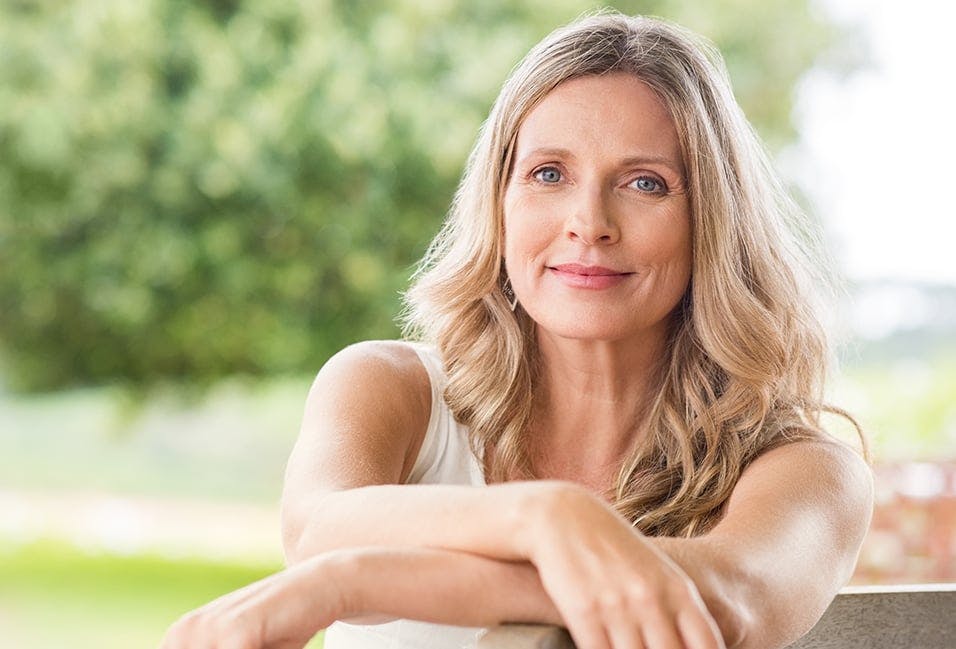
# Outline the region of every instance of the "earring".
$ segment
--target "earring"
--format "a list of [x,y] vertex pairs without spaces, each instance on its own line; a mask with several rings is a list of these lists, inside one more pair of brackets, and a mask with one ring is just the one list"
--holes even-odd
[[510,277],[507,277],[501,289],[504,296],[510,307],[510,311],[515,311],[518,301],[517,297],[513,289]]

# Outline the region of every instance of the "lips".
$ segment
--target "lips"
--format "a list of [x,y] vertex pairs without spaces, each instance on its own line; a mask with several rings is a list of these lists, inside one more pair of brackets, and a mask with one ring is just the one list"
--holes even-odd
[[566,286],[579,289],[606,289],[617,285],[625,281],[635,273],[632,273],[594,265],[585,265],[573,263],[546,267],[548,271]]
[[563,264],[551,267],[548,267],[559,272],[564,273],[586,276],[601,276],[628,275],[629,273],[599,266],[589,266],[574,263],[570,264]]

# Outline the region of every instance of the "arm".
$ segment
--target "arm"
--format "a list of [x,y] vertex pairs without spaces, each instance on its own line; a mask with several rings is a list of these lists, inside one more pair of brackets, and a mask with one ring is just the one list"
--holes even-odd
[[290,565],[320,553],[347,547],[408,545],[452,548],[508,559],[519,558],[508,543],[525,522],[521,518],[525,497],[541,489],[532,484],[509,484],[480,489],[448,485],[402,485],[414,463],[429,419],[431,394],[428,376],[413,350],[390,343],[365,343],[348,348],[331,359],[318,375],[308,397],[300,435],[288,463],[282,500],[282,532],[287,561]]
[[837,443],[794,443],[768,452],[753,462],[741,476],[727,505],[723,519],[707,534],[692,540],[658,538],[653,541],[692,577],[719,623],[736,614],[740,637],[727,643],[747,648],[783,647],[810,630],[851,575],[870,520],[873,496],[872,475],[862,459],[854,452]]
[[[401,617],[439,623],[481,627],[523,621],[562,623],[541,586],[536,572],[528,563],[509,563],[465,553],[415,548],[365,548],[327,552],[302,561],[294,566],[224,596],[181,618],[166,634],[160,649],[192,649],[198,647],[229,646],[238,649],[301,649],[313,635],[336,620],[367,624],[383,621],[382,617]],[[476,593],[495,593],[484,606],[475,606]]]
[[564,618],[578,624],[569,627],[578,646],[598,646],[602,629],[624,629],[621,619],[638,619],[645,643],[678,648],[673,639],[655,642],[658,631],[671,626],[688,646],[710,646],[707,631],[698,618],[695,629],[688,625],[686,611],[694,611],[693,600],[702,600],[728,647],[763,649],[785,646],[809,630],[851,574],[869,522],[872,505],[872,481],[868,467],[853,451],[835,443],[801,442],[774,449],[755,460],[742,474],[726,506],[723,518],[709,533],[692,539],[644,537],[630,529],[590,493],[569,485],[557,492],[528,525],[524,553],[538,569],[543,585]]
[[[548,622],[563,620],[581,649],[634,646],[643,640],[656,647],[716,648],[743,638],[752,646],[760,646],[751,625],[787,615],[789,609],[760,608],[758,598],[787,584],[770,579],[773,569],[796,558],[782,557],[775,547],[792,536],[806,542],[815,525],[790,525],[788,514],[806,509],[800,520],[828,520],[833,499],[809,497],[777,474],[777,463],[789,465],[788,446],[754,463],[741,479],[725,518],[706,540],[646,539],[599,499],[573,484],[549,482],[513,483],[487,488],[395,485],[409,472],[428,414],[427,376],[418,362],[395,357],[411,350],[362,346],[343,353],[324,368],[310,394],[303,431],[289,466],[283,504],[283,529],[291,568],[223,599],[229,606],[214,603],[185,618],[175,629],[207,628],[215,620],[270,620],[273,631],[282,620],[294,631],[314,630],[342,617],[379,613],[456,624],[530,620]],[[856,555],[851,535],[845,535],[833,556],[819,552],[822,563],[807,583],[834,567],[833,559]],[[317,599],[335,604],[331,613],[321,606],[310,606],[300,618],[289,618],[290,603]],[[833,480],[815,480],[808,491],[828,482],[841,486],[856,475],[829,475],[827,464],[821,470]],[[752,570],[735,548],[734,543],[757,552],[759,560]],[[328,563],[336,548],[353,548],[350,561]],[[401,595],[408,590],[436,593],[435,601]],[[787,457],[760,472],[774,455]],[[234,598],[254,587],[261,589],[241,600]],[[809,603],[825,606],[829,598],[821,596]],[[761,516],[776,507],[785,513],[777,516]],[[796,561],[787,572],[797,572],[802,563]],[[433,550],[416,555],[412,548]],[[739,535],[770,538],[735,538]]]
[[[223,598],[183,618],[168,633],[163,649],[193,646],[199,638],[241,638],[237,646],[299,649],[312,634],[332,621],[381,614],[444,623],[484,626],[506,621],[573,622],[578,647],[631,647],[642,637],[653,647],[721,647],[708,634],[705,616],[694,626],[683,607],[672,611],[682,639],[661,638],[651,624],[672,602],[701,596],[716,618],[729,647],[781,647],[808,630],[850,573],[868,516],[870,490],[868,470],[853,454],[841,448],[818,444],[797,444],[770,452],[752,464],[738,483],[723,519],[708,535],[694,539],[649,539],[663,556],[658,562],[625,523],[615,525],[614,514],[584,490],[554,482],[536,510],[545,520],[561,513],[560,520],[581,525],[569,540],[584,547],[577,553],[556,552],[546,533],[561,526],[529,523],[519,542],[534,559],[551,575],[550,590],[528,562],[506,562],[454,551],[407,548],[371,548],[324,553]],[[561,573],[579,573],[563,580],[582,595],[574,600],[583,605],[568,618],[559,613],[551,598],[554,591],[563,598]],[[594,638],[595,618],[622,617]],[[577,564],[553,572],[548,565],[549,554]],[[639,621],[645,626],[639,637],[626,635]],[[580,570],[580,556],[597,564]],[[676,563],[680,568],[667,576],[667,567]],[[631,596],[637,607],[627,605]]]
[[[537,528],[559,533],[567,528],[560,522],[578,515],[562,509],[562,493],[588,493],[566,483],[544,482],[511,483],[484,488],[399,485],[410,472],[430,413],[430,388],[427,375],[413,351],[403,346],[367,344],[345,350],[330,361],[318,376],[309,397],[301,434],[289,463],[283,500],[283,532],[287,558],[292,565],[337,549],[367,547],[385,548],[406,547],[429,548],[478,555],[499,562],[482,564],[487,587],[476,588],[475,572],[463,576],[450,560],[446,570],[423,570],[429,581],[417,580],[418,588],[447,594],[441,601],[467,601],[467,608],[443,608],[450,616],[440,621],[461,625],[472,619],[512,621],[521,609],[501,608],[509,571],[543,570],[565,584],[560,588],[524,579],[522,589],[508,594],[532,602],[541,613],[538,621],[563,620],[582,649],[633,646],[642,633],[638,618],[621,609],[612,620],[602,616],[594,601],[606,598],[602,584],[589,578],[588,570],[568,571],[562,554],[582,557],[594,548],[577,548],[574,543],[552,544]],[[668,602],[650,626],[667,627],[657,632],[660,649],[678,646],[678,636],[689,634],[688,648],[715,649],[721,645],[718,632],[693,585],[680,568],[633,531],[600,500],[589,495],[575,503],[596,522],[593,531],[607,532],[608,545],[627,552],[654,585],[639,602],[656,604],[665,588]],[[391,608],[378,591],[405,587],[392,581],[376,580],[371,589],[365,588],[361,563],[352,565],[353,575],[344,581],[359,610],[395,615],[409,614]],[[596,558],[610,578],[619,576],[609,556]],[[563,548],[549,561],[542,561],[537,550],[551,546]],[[621,584],[618,578],[608,591],[612,596]],[[679,613],[682,627],[673,628]],[[626,587],[642,587],[640,579]]]
[[282,504],[283,539],[290,568],[216,600],[184,616],[168,631],[162,648],[212,646],[232,640],[236,647],[300,647],[317,631],[337,619],[362,620],[401,617],[464,625],[491,625],[513,620],[562,623],[529,562],[499,560],[469,552],[423,548],[431,541],[468,550],[483,549],[487,555],[514,555],[506,541],[514,536],[525,493],[541,491],[540,485],[506,485],[484,489],[448,486],[399,486],[412,468],[430,413],[430,387],[426,372],[411,349],[388,343],[366,343],[348,348],[329,361],[314,382],[308,399],[301,434],[289,462]]

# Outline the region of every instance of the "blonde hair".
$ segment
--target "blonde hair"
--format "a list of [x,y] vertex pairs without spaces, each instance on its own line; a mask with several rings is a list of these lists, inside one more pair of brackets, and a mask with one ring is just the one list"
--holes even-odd
[[677,536],[699,535],[715,522],[745,466],[762,452],[795,439],[827,439],[820,423],[821,412],[840,412],[821,401],[829,348],[804,279],[811,257],[786,226],[801,223],[800,214],[781,186],[760,143],[734,99],[721,58],[712,46],[680,27],[655,19],[607,13],[586,17],[553,32],[529,52],[506,81],[475,144],[446,221],[425,256],[406,296],[405,336],[437,344],[449,377],[444,396],[456,419],[469,427],[473,451],[484,460],[486,476],[491,481],[534,477],[525,441],[531,423],[537,362],[533,320],[520,309],[513,313],[502,292],[505,279],[499,234],[503,226],[502,204],[515,138],[524,116],[559,83],[581,76],[623,72],[635,75],[657,93],[675,123],[683,156],[691,213],[693,257],[691,285],[677,309],[657,394],[644,427],[648,432],[620,468],[613,497],[616,508],[646,534]]

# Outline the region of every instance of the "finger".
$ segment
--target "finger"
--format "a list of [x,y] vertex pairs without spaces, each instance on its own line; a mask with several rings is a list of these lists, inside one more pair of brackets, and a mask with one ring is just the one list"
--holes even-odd
[[674,617],[659,609],[650,608],[643,611],[641,629],[643,636],[644,644],[651,649],[687,649],[682,641]]
[[643,643],[640,627],[635,619],[623,620],[610,626],[608,633],[612,649],[645,649],[645,647],[655,647],[652,645]]
[[613,649],[644,649],[647,645],[643,642],[641,628],[643,621],[635,602],[626,594],[611,592],[606,592],[602,600],[602,617],[605,622],[606,633]]
[[612,646],[602,625],[598,623],[596,619],[589,616],[571,621],[567,616],[563,616],[568,625],[568,630],[577,649],[611,649]]
[[687,649],[725,649],[722,633],[712,617],[698,610],[684,611],[678,615],[677,621],[678,627]]

